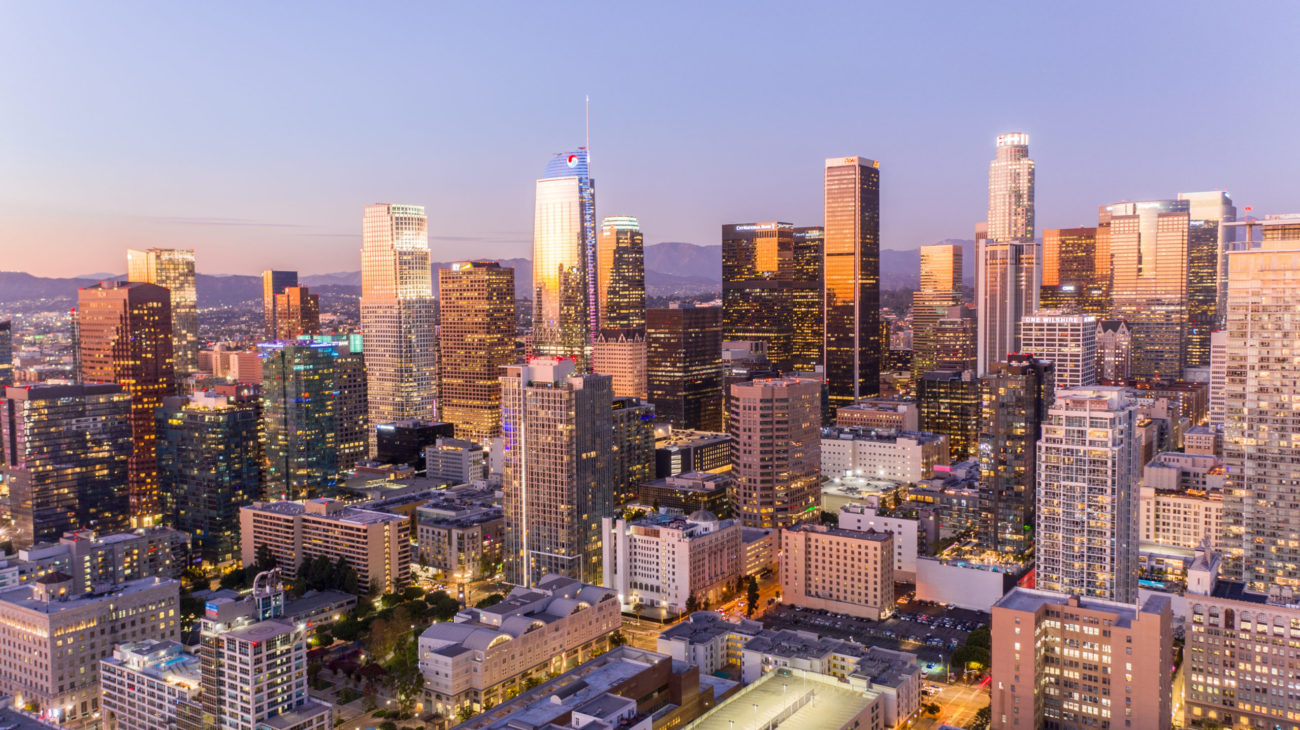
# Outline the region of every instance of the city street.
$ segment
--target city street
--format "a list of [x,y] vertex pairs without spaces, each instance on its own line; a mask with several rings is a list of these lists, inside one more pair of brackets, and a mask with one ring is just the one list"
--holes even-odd
[[923,717],[913,726],[922,730],[931,730],[945,724],[957,727],[966,727],[974,718],[979,709],[989,704],[990,700],[987,687],[961,684],[947,685],[939,684],[942,688],[940,694],[922,698],[922,704],[930,702],[938,704],[942,709],[937,717]]

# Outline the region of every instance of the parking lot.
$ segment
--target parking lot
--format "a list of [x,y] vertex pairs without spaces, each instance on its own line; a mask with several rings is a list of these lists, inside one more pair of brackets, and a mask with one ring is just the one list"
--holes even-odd
[[807,630],[825,636],[842,639],[852,639],[862,644],[877,645],[916,653],[924,662],[936,664],[931,674],[940,673],[940,667],[953,650],[962,645],[970,631],[989,621],[989,614],[912,601],[900,606],[892,617],[883,621],[873,621],[820,611],[802,610],[796,607],[778,604],[770,608],[761,619],[767,628]]

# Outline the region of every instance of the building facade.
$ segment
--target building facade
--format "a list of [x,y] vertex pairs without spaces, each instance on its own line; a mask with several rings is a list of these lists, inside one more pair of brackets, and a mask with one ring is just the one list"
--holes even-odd
[[977,458],[980,415],[979,382],[972,370],[956,368],[942,368],[926,372],[918,383],[918,401],[921,431],[948,436],[951,461],[956,462]]
[[176,727],[177,717],[176,707],[179,703],[196,700],[200,692],[201,675],[198,657],[185,653],[183,644],[173,641],[139,641],[120,644],[113,650],[112,656],[100,661],[100,693],[103,718],[108,730],[171,730]]
[[1079,314],[1067,314],[1059,310],[1039,310],[1022,318],[1020,325],[1022,351],[1038,358],[1051,361],[1054,367],[1056,387],[1063,389],[1095,385],[1097,381],[1097,320],[1093,315]]
[[307,287],[288,286],[280,293],[274,295],[274,303],[277,332],[275,339],[280,341],[293,340],[303,336],[320,335],[320,318],[319,295],[311,293]]
[[733,514],[747,527],[781,528],[814,518],[819,499],[821,467],[820,450],[821,384],[813,381],[784,378],[737,383],[732,386],[730,429],[733,440],[733,475],[736,481],[733,497]]
[[536,187],[533,245],[533,352],[535,356],[576,357],[585,368],[591,337],[596,333],[599,314],[597,287],[597,226],[595,216],[595,185],[589,174],[587,149],[580,148],[573,152],[557,154],[548,164]]
[[154,249],[142,250],[128,249],[127,254],[127,281],[153,284],[168,289],[170,303],[172,347],[175,373],[186,374],[198,371],[197,354],[199,349],[195,261],[194,249]]
[[939,320],[945,318],[951,308],[962,304],[963,255],[961,246],[954,244],[934,244],[920,247],[920,290],[913,293],[911,314],[912,322],[912,370],[915,379],[919,379],[925,372],[938,366],[935,335]]
[[722,429],[722,382],[721,337],[722,309],[718,307],[698,307],[684,306],[678,308],[652,309],[647,311],[646,358],[649,401],[655,406],[656,415],[678,428],[717,431]]
[[514,270],[491,260],[453,263],[450,269],[440,269],[438,273],[440,310],[439,345],[441,360],[439,371],[439,416],[454,426],[456,437],[482,443],[500,436],[501,368],[516,361],[514,342],[515,329]]
[[339,479],[336,416],[336,368],[339,352],[334,343],[288,342],[259,345],[263,371],[262,386],[262,425],[264,452],[262,493],[266,499],[296,499],[312,497],[337,484]]
[[608,375],[612,378],[614,396],[648,399],[647,354],[647,344],[644,333],[617,332],[601,332],[592,342],[592,372]]
[[265,337],[271,340],[277,339],[279,330],[276,317],[275,295],[283,293],[286,288],[298,286],[298,271],[264,270],[262,274],[262,283],[265,329]]
[[826,477],[855,476],[906,483],[914,483],[932,477],[935,465],[948,465],[950,457],[947,436],[923,432],[868,429],[861,427],[836,427],[822,428],[820,449],[821,455],[821,474]]
[[981,538],[984,545],[991,550],[1020,554],[1026,554],[1032,543],[1030,532],[1034,525],[1037,444],[1054,394],[1055,362],[1026,355],[1012,355],[1007,363],[995,363],[990,373],[980,378],[979,462],[981,475],[980,484],[982,521]]
[[824,331],[823,361],[831,409],[855,403],[858,398],[877,396],[884,346],[881,339],[879,282],[880,268],[879,224],[880,208],[879,163],[862,156],[827,158],[825,164],[824,247],[823,251]]
[[633,334],[643,333],[645,328],[645,276],[643,236],[636,218],[629,216],[608,216],[603,219],[597,245],[597,276],[598,328],[600,332],[623,331]]
[[700,511],[687,516],[659,514],[632,521],[611,517],[602,517],[603,541],[603,586],[617,591],[623,605],[630,608],[638,604],[679,614],[691,607],[716,603],[744,572],[744,554],[741,527],[735,520],[720,519],[708,512]]
[[784,529],[781,534],[780,579],[784,603],[808,609],[823,610],[874,620],[886,618],[894,609],[894,535],[884,531],[861,532],[806,524]]

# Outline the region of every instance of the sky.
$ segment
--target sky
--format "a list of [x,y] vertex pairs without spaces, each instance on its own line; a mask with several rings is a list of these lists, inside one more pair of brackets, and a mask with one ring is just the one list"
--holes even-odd
[[598,215],[637,215],[648,242],[718,243],[722,224],[777,219],[804,225],[821,223],[823,158],[859,154],[881,162],[882,247],[905,250],[946,238],[970,238],[986,207],[987,168],[997,133],[1028,131],[1036,164],[1038,229],[1095,224],[1097,205],[1222,188],[1257,214],[1300,212],[1300,44],[1300,4],[1291,2],[994,3],[592,2],[14,2],[0,3],[0,269],[55,276],[124,271],[126,247],[195,248],[200,272],[253,274],[267,268],[291,268],[306,274],[358,270],[362,208],[378,201],[425,205],[434,261],[530,255],[534,182],[551,156],[584,142],[584,96],[591,96],[591,143]]

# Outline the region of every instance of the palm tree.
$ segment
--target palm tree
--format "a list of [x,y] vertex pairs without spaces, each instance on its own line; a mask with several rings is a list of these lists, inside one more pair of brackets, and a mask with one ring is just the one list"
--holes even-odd
[[632,609],[637,619],[638,625],[639,627],[641,623],[641,616],[646,607],[642,601],[638,598],[635,602]]

